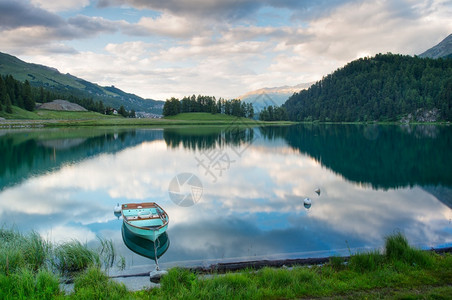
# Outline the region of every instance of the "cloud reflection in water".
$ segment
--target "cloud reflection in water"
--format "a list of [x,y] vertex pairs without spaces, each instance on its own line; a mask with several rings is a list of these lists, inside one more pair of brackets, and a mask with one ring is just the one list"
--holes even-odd
[[[122,223],[113,214],[113,207],[119,202],[155,201],[165,208],[170,217],[169,235],[171,239],[171,246],[160,262],[188,264],[221,260],[292,257],[338,253],[347,254],[347,247],[381,247],[384,236],[398,230],[406,234],[411,243],[427,246],[452,242],[451,210],[420,187],[380,190],[353,183],[324,167],[318,161],[287,146],[283,139],[268,140],[260,136],[215,182],[199,167],[195,158],[202,150],[185,148],[181,145],[168,146],[164,140],[146,141],[114,153],[104,153],[74,164],[68,164],[57,170],[31,178],[0,192],[0,216],[4,224],[14,224],[21,230],[35,229],[44,236],[56,241],[76,238],[89,243],[98,235],[113,239],[120,252],[129,253],[122,243],[120,228]],[[169,200],[167,189],[172,178],[182,172],[193,172],[203,181],[204,191],[202,200],[193,207],[179,207]],[[303,200],[306,196],[312,199],[311,210],[304,209]],[[147,260],[133,256],[128,263],[138,265]],[[322,192],[319,197],[314,191],[318,186]]]

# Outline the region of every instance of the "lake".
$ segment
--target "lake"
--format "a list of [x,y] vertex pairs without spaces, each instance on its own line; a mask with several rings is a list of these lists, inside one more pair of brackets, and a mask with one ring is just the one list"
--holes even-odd
[[[34,230],[55,243],[76,239],[93,246],[98,243],[97,236],[112,240],[119,254],[125,256],[128,272],[153,269],[153,261],[135,254],[124,245],[121,232],[122,220],[112,212],[117,203],[156,202],[165,209],[170,218],[168,232],[169,248],[159,261],[164,267],[179,266],[205,266],[218,262],[246,260],[296,258],[342,255],[373,248],[380,248],[384,243],[384,237],[395,232],[402,232],[412,245],[423,248],[452,246],[452,127],[425,125],[404,126],[350,125],[299,125],[280,127],[248,127],[233,123],[230,127],[130,128],[85,128],[0,130],[0,214],[2,226],[13,227],[24,232]],[[303,204],[305,197],[311,200],[311,206]]]

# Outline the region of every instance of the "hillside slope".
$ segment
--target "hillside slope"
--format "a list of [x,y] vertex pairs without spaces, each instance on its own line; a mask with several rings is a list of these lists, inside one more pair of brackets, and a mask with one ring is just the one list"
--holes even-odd
[[419,57],[426,58],[437,58],[452,57],[452,34],[451,34],[438,44],[419,55]]
[[92,98],[97,101],[102,100],[104,104],[113,107],[118,108],[122,105],[128,110],[142,111],[157,114],[161,114],[164,102],[151,99],[144,99],[136,95],[128,93],[114,87],[103,87],[69,74],[62,74],[57,69],[37,64],[27,63],[13,56],[0,52],[0,75],[11,75],[16,79],[22,81],[28,80],[32,86],[41,87],[53,90],[60,93],[69,93],[81,98]]
[[[338,122],[369,121],[395,121],[404,118],[408,121],[434,121],[445,120],[452,121],[452,59],[439,60],[390,54],[379,54],[371,58],[363,58],[351,62],[344,67],[325,77],[308,89],[294,95],[284,104],[290,120],[297,121],[333,121]],[[416,120],[417,115],[422,115],[422,119]],[[429,118],[423,118],[427,114]]]

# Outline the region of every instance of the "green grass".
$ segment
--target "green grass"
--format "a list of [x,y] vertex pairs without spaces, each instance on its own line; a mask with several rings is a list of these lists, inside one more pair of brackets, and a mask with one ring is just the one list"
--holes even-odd
[[9,120],[0,123],[0,126],[18,126],[35,126],[58,127],[72,127],[105,126],[110,127],[115,126],[156,126],[160,127],[165,126],[198,126],[202,125],[215,126],[247,126],[287,125],[296,124],[293,122],[265,122],[225,115],[221,114],[199,113],[186,113],[160,119],[149,119],[125,118],[118,116],[108,116],[92,112],[75,112],[57,111],[41,110],[30,112],[13,106],[13,114],[7,114],[4,112],[0,112],[0,116]]
[[[117,257],[111,241],[99,238],[100,244],[99,249],[92,249],[77,241],[72,241],[54,245],[44,239],[37,233],[33,231],[27,234],[23,234],[12,228],[0,228],[0,299],[20,299],[31,298],[48,299],[62,295],[59,288],[60,276],[67,278],[77,278],[86,275],[85,270],[98,269],[102,266],[109,269]],[[102,276],[98,278],[104,280]]]
[[17,120],[81,120],[104,119],[123,119],[119,116],[113,116],[100,114],[96,112],[89,111],[85,112],[62,111],[46,110],[36,110],[31,112],[23,109],[16,106],[12,106],[13,114],[7,114],[4,110],[0,111],[0,116],[6,119]]
[[387,237],[383,253],[373,251],[352,255],[346,265],[343,258],[335,257],[331,258],[330,263],[323,266],[305,267],[296,267],[292,269],[283,269],[265,268],[258,271],[248,270],[240,273],[221,275],[215,275],[210,279],[202,280],[189,271],[182,269],[171,269],[166,277],[162,278],[160,289],[154,289],[135,293],[136,298],[175,298],[194,299],[199,298],[228,299],[253,299],[308,298],[326,297],[358,299],[449,299],[452,295],[452,256],[449,254],[442,256],[410,247],[402,234],[398,233]]
[[6,113],[4,108],[0,113],[0,117],[7,119],[13,119],[26,120],[24,119],[30,120],[34,120],[39,119],[39,117],[35,112],[31,112],[23,109],[16,106],[12,106],[12,109],[13,113],[11,114]]
[[0,228],[0,274],[7,275],[13,273],[22,268],[30,269],[35,271],[43,267],[51,251],[50,244],[42,239],[39,234],[32,232],[25,236],[13,230]]
[[69,298],[76,299],[127,299],[129,294],[125,286],[125,285],[117,283],[109,279],[110,278],[98,268],[94,267],[90,267],[76,278],[74,284],[74,293]]
[[[133,292],[129,292],[123,284],[118,284],[107,276],[100,268],[101,261],[110,265],[115,254],[111,242],[101,240],[101,247],[95,251],[88,250],[86,246],[75,241],[58,245],[51,245],[43,240],[35,233],[23,235],[12,229],[0,229],[0,299],[61,299],[65,298],[80,299],[248,299],[335,298],[358,299],[452,299],[452,254],[441,255],[416,249],[410,246],[404,236],[399,233],[386,237],[384,251],[373,251],[351,255],[347,263],[342,257],[332,257],[329,263],[322,266],[283,268],[266,268],[259,270],[245,270],[239,273],[216,274],[206,277],[198,275],[186,269],[176,268],[170,269],[168,274],[162,278],[160,288]],[[66,295],[59,288],[60,277],[71,270],[74,281],[74,292]],[[104,259],[100,258],[104,252],[108,254]],[[60,266],[56,267],[57,262],[63,262]]]
[[233,121],[240,120],[248,122],[248,121],[252,121],[252,120],[245,118],[222,114],[215,114],[199,112],[195,112],[191,113],[181,113],[177,115],[165,117],[165,119],[172,120],[186,120],[207,121]]
[[95,252],[87,248],[87,246],[82,244],[78,241],[74,240],[74,241],[64,243],[59,245],[55,248],[54,253],[53,265],[61,274],[68,275],[85,270],[89,267],[93,266],[100,267],[100,257],[97,252]]
[[46,110],[39,110],[34,112],[41,118],[44,119],[67,120],[80,120],[103,119],[120,119],[123,117],[118,116],[106,115],[95,112],[90,111],[84,112],[60,111]]
[[3,274],[0,274],[0,299],[51,299],[61,294],[59,286],[59,278],[54,274],[47,270],[41,270],[34,272],[26,268],[21,268],[21,269],[7,276]]

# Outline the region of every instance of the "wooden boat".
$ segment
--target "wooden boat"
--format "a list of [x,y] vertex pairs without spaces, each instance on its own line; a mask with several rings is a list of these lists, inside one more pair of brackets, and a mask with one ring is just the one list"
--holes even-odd
[[133,203],[123,204],[121,212],[125,226],[134,234],[146,239],[148,239],[154,242],[156,241],[158,237],[166,231],[168,226],[169,218],[166,212],[157,204],[153,202],[149,202],[147,203]]

